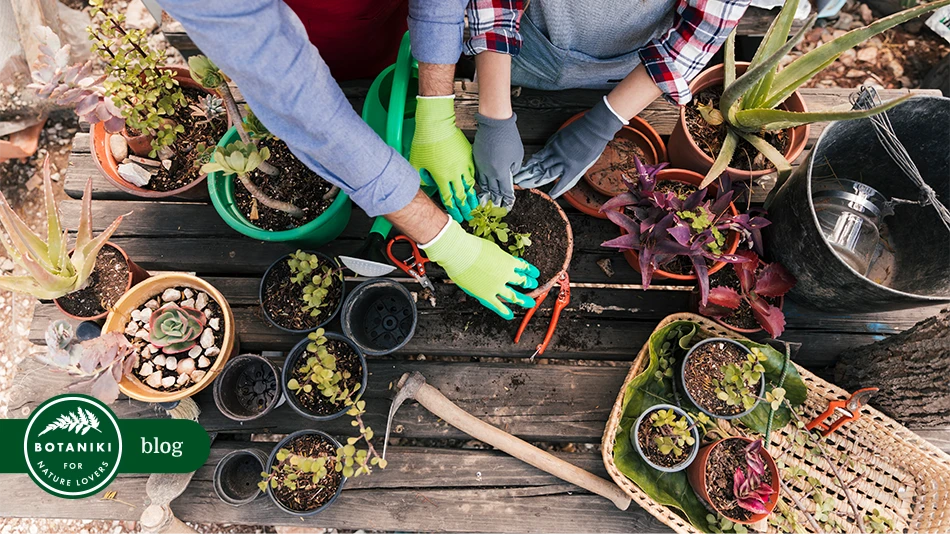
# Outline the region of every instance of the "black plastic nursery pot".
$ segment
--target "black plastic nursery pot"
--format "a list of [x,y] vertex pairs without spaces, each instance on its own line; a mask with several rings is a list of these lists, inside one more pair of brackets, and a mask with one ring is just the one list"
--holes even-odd
[[402,284],[386,279],[375,279],[360,284],[348,295],[342,307],[341,316],[341,323],[344,334],[360,347],[365,354],[373,356],[387,355],[403,347],[413,336],[417,322],[417,308],[411,294]]
[[[278,319],[274,317],[269,313],[264,304],[264,299],[268,278],[276,267],[282,262],[286,262],[289,256],[286,254],[279,258],[270,265],[261,279],[259,290],[259,299],[263,316],[271,325],[285,332],[293,334],[303,334],[311,332],[324,326],[334,319],[342,306],[346,292],[345,280],[341,277],[339,281],[340,293],[338,301],[332,310],[325,310],[322,320],[317,324],[311,328],[299,329],[288,328],[279,323]],[[303,252],[316,255],[336,268],[341,268],[339,260],[318,252],[310,250],[304,250]]]
[[221,501],[233,506],[238,506],[252,502],[262,493],[258,485],[268,456],[262,451],[255,449],[243,449],[230,452],[221,459],[216,466],[213,476],[213,485],[215,492]]
[[[933,207],[902,204],[894,206],[894,215],[885,218],[887,250],[893,255],[882,264],[875,264],[867,278],[839,258],[820,229],[813,199],[815,180],[833,178],[861,182],[875,189],[885,197],[918,200],[921,192],[890,158],[877,138],[870,119],[834,122],[824,130],[806,160],[775,195],[768,215],[773,224],[764,229],[768,256],[785,266],[797,279],[797,285],[788,295],[795,301],[824,310],[865,313],[936,304],[950,299],[950,236]],[[946,205],[950,202],[950,154],[947,131],[950,120],[950,98],[917,96],[886,112],[895,131],[928,185],[935,190],[939,200]]]
[[229,360],[213,385],[213,398],[220,412],[232,420],[241,422],[254,420],[269,414],[273,409],[282,403],[282,389],[278,383],[280,373],[273,363],[261,356],[252,354],[242,354]]
[[[292,348],[284,362],[281,379],[281,387],[288,402],[297,413],[313,421],[329,421],[340,417],[346,413],[347,407],[342,406],[339,411],[329,415],[315,415],[300,404],[296,394],[288,388],[288,383],[291,378],[294,368],[298,366],[301,358],[307,353],[306,348],[311,339],[305,338]],[[366,360],[363,352],[352,340],[345,336],[334,332],[325,332],[325,337],[329,340],[341,341],[347,344],[356,352],[361,368],[360,392],[365,392],[368,378],[368,372]]]
[[[630,441],[642,459],[653,468],[662,472],[671,473],[682,471],[688,467],[695,459],[699,450],[700,442],[697,428],[694,427],[694,422],[687,412],[676,406],[665,404],[659,404],[651,407],[642,413],[630,430],[629,435]],[[673,410],[676,415],[681,417],[685,417],[689,424],[692,428],[691,432],[694,442],[689,455],[681,462],[671,467],[667,467],[653,462],[649,456],[643,449],[639,441],[639,429],[644,418],[659,410]]]
[[749,414],[753,411],[765,394],[765,376],[761,376],[757,398],[754,405],[747,410],[735,414],[727,415],[718,414],[707,409],[690,391],[686,384],[686,373],[687,365],[700,348],[708,344],[719,343],[729,344],[739,348],[743,354],[751,354],[750,350],[740,343],[734,340],[726,338],[707,338],[697,343],[688,351],[681,364],[679,378],[682,389],[685,393],[688,400],[702,412],[710,417],[728,420],[737,419]]
[[[308,435],[316,435],[332,443],[335,449],[341,447],[341,443],[327,433],[318,430],[306,429],[292,433],[277,443],[271,452],[265,464],[265,471],[269,471],[271,466],[276,463],[276,457],[279,450],[285,447],[297,438]],[[340,494],[347,479],[343,477],[333,496],[325,503],[317,508],[307,511],[299,511],[291,509],[279,500],[269,486],[267,493],[275,504],[284,512],[294,516],[305,517],[314,515],[324,510],[333,504]],[[260,478],[260,473],[258,473],[258,481]]]

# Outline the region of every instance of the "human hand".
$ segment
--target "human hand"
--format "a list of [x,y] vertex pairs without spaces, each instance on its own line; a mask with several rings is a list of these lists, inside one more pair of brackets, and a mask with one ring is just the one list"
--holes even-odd
[[449,220],[447,225],[433,241],[421,247],[431,261],[438,263],[461,289],[485,306],[507,320],[513,319],[514,313],[505,303],[515,304],[525,308],[533,308],[536,301],[513,288],[533,289],[538,286],[538,269],[522,259],[513,257],[491,241],[466,233],[457,221]]
[[572,188],[601,155],[607,144],[622,127],[625,123],[609,108],[605,98],[583,116],[560,130],[551,137],[543,149],[531,157],[522,169],[514,177],[514,183],[527,189],[535,188],[558,179],[556,186],[548,194],[555,199]]
[[515,201],[513,175],[520,169],[524,156],[524,150],[517,126],[517,117],[514,113],[509,119],[491,119],[476,112],[477,130],[473,145],[473,155],[476,171],[476,182],[479,188],[479,203],[483,204],[489,201],[494,205],[511,209]]
[[418,97],[415,119],[416,124],[409,157],[410,163],[418,169],[428,171],[438,188],[441,200],[450,216],[457,221],[467,220],[471,218],[470,213],[478,204],[474,189],[474,167],[472,157],[472,148],[462,132],[456,127],[454,107],[454,95],[442,97]]

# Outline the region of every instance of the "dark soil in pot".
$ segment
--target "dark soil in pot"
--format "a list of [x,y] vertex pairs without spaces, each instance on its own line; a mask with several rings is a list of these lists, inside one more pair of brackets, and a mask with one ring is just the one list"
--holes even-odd
[[[361,366],[359,355],[346,342],[334,339],[328,339],[325,345],[330,353],[336,355],[336,362],[337,370],[341,372],[348,371],[351,377],[342,379],[339,385],[341,389],[347,389],[351,391],[362,381],[363,370]],[[315,416],[329,416],[339,413],[344,407],[342,401],[338,403],[332,403],[314,386],[310,393],[299,390],[287,394],[295,396],[296,403],[305,410]],[[302,385],[310,383],[307,375],[299,370],[302,364],[310,354],[304,346],[294,365],[290,378],[295,379]]]
[[[750,330],[761,329],[761,326],[755,318],[751,307],[746,300],[742,299],[737,310],[728,316],[717,317],[718,320],[726,324],[737,328]],[[740,293],[740,283],[734,269],[730,266],[720,270],[710,276],[710,287],[728,287]],[[760,297],[773,306],[779,307],[782,298],[765,297]]]
[[[740,468],[746,471],[745,449],[748,445],[745,441],[736,439],[727,439],[711,451],[705,467],[706,471],[706,489],[712,504],[725,516],[730,519],[744,521],[752,517],[752,512],[738,506],[735,502],[735,496],[733,490],[733,483],[736,469]],[[767,485],[772,483],[772,473],[767,465],[762,479]]]
[[85,288],[56,299],[57,303],[65,312],[78,317],[94,317],[110,310],[115,303],[125,292],[128,288],[129,280],[129,268],[128,263],[123,255],[113,247],[106,245],[100,251],[97,257],[95,265]]
[[[343,280],[335,275],[328,294],[324,301],[326,305],[321,308],[321,313],[315,317],[311,316],[309,311],[303,311],[303,293],[305,284],[298,284],[291,281],[291,270],[285,258],[276,263],[266,274],[263,281],[262,304],[263,308],[270,319],[280,326],[289,330],[304,331],[313,330],[333,316],[338,308],[343,298]],[[326,258],[320,257],[322,265]]]
[[626,191],[622,179],[625,175],[628,179],[637,176],[634,157],[639,158],[641,162],[653,164],[654,157],[645,155],[644,151],[630,139],[622,137],[614,137],[607,145],[601,156],[589,170],[585,177],[596,189],[616,195]]
[[642,418],[637,434],[638,443],[642,452],[655,464],[669,468],[673,468],[681,464],[689,458],[692,447],[685,447],[681,456],[675,457],[672,452],[666,455],[661,453],[654,439],[663,436],[658,429],[653,426],[650,416]]
[[[189,105],[196,104],[209,93],[199,89],[187,87],[180,87],[186,102],[171,118],[179,125],[184,126],[184,131],[178,135],[173,148],[175,152],[170,171],[161,166],[143,188],[162,192],[174,190],[185,186],[200,178],[199,166],[193,165],[196,157],[194,148],[199,142],[212,148],[224,134],[229,126],[227,116],[223,113],[210,122],[204,122],[204,118],[191,116],[192,112]],[[130,129],[129,133],[133,135],[137,133]]]
[[[512,233],[530,233],[532,245],[526,248],[523,259],[538,268],[540,275],[537,280],[542,284],[557,275],[563,267],[568,243],[567,225],[561,217],[556,205],[540,196],[525,190],[517,190],[514,208],[504,219]],[[507,244],[501,247],[507,251]]]
[[[281,471],[276,475],[277,487],[268,489],[280,503],[292,510],[298,512],[307,512],[317,509],[329,502],[336,494],[338,488],[343,480],[342,474],[330,468],[327,475],[315,484],[311,479],[304,477],[296,480],[296,490],[291,490],[283,486],[284,479],[287,475]],[[319,435],[311,434],[305,434],[296,438],[282,448],[288,449],[291,453],[314,458],[321,457],[336,458],[336,446]]]
[[[723,379],[722,367],[731,364],[739,366],[746,360],[747,354],[737,345],[723,341],[706,343],[700,346],[690,354],[684,365],[684,377],[685,387],[694,402],[698,403],[700,407],[716,415],[727,416],[737,415],[746,410],[740,405],[730,406],[724,401],[718,398],[711,381]],[[750,390],[749,395],[754,395],[759,392]]]
[[[685,106],[686,123],[690,134],[698,147],[712,159],[716,159],[727,134],[726,125],[712,126],[705,121],[698,110],[698,104],[712,105],[717,110],[723,89],[720,85],[704,89],[699,92],[690,103]],[[740,139],[735,153],[729,165],[730,168],[753,171],[771,169],[775,167],[746,140]],[[782,130],[777,132],[767,132],[763,135],[764,139],[785,155],[789,141],[789,130]]]
[[[258,170],[253,171],[249,177],[254,184],[264,193],[272,198],[292,203],[304,212],[304,217],[296,218],[284,212],[269,208],[256,201],[239,180],[234,180],[234,194],[237,207],[248,221],[254,225],[265,230],[280,231],[299,227],[317,218],[329,207],[333,200],[323,198],[333,186],[307,167],[294,156],[283,141],[276,139],[269,139],[261,142],[259,147],[267,147],[270,151],[269,162],[280,171],[279,177],[272,177]],[[258,216],[255,220],[251,218],[255,202]]]

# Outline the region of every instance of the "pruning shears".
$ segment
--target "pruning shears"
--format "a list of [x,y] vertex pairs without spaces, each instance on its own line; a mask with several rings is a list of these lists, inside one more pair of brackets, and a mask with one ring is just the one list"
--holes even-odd
[[[416,243],[408,237],[404,235],[397,235],[387,243],[387,254],[390,260],[400,269],[414,278],[424,288],[434,292],[435,288],[431,281],[426,274],[425,264],[431,261],[422,255]],[[412,251],[412,256],[404,260],[400,260],[395,257],[393,253],[393,245],[398,241],[404,241],[410,244]]]
[[[824,412],[806,425],[806,429],[810,431],[816,429],[820,431],[823,436],[828,436],[846,423],[859,419],[861,415],[860,410],[880,389],[871,387],[857,390],[846,400],[831,401]],[[826,422],[836,415],[840,416],[831,423]]]
[[[535,353],[530,357],[532,359],[539,355],[543,354],[551,340],[559,319],[560,314],[570,301],[570,285],[568,275],[566,271],[562,271],[559,275],[555,283],[559,286],[559,292],[554,307],[550,323],[544,339],[541,344],[537,345]],[[536,305],[526,313],[516,334],[514,341],[517,345],[525,329],[531,319],[548,295],[554,284],[545,289],[536,300]]]

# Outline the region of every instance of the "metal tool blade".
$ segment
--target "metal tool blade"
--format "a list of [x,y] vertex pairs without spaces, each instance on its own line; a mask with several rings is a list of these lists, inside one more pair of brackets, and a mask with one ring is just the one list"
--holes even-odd
[[345,266],[360,276],[369,277],[377,277],[384,276],[390,273],[396,268],[392,265],[349,256],[339,256],[339,258]]
[[862,406],[866,405],[870,399],[874,397],[879,390],[878,388],[865,388],[855,392],[845,405],[853,414],[860,410]]

